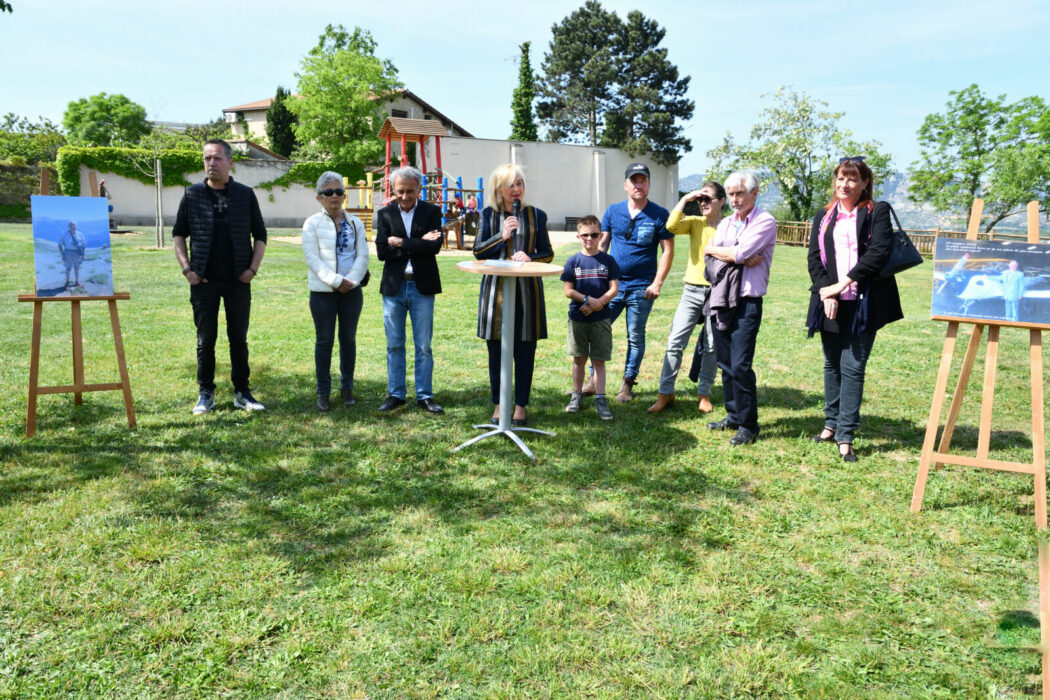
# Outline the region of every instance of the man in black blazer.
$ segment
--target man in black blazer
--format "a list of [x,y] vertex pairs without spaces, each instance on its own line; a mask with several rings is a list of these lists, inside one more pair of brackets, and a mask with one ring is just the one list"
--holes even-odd
[[391,412],[406,403],[406,315],[411,317],[415,353],[414,374],[417,405],[430,413],[439,414],[444,410],[433,399],[432,381],[433,363],[431,344],[433,325],[434,296],[442,291],[436,257],[442,246],[441,210],[438,206],[419,200],[423,176],[419,170],[404,166],[390,175],[395,199],[377,213],[376,247],[378,258],[384,262],[380,291],[383,298],[383,314],[387,345],[388,394],[378,411]]

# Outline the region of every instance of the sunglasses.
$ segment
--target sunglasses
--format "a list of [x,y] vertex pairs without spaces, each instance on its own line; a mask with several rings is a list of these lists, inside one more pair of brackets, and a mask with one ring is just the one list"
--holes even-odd
[[840,158],[839,163],[840,165],[844,163],[850,162],[863,163],[865,162],[865,156],[852,156],[850,157],[846,157]]
[[696,198],[697,203],[705,205],[709,204],[715,200],[707,195],[701,195]]
[[578,236],[584,239],[594,239],[599,237],[601,233],[579,233]]
[[319,192],[319,195],[326,197],[337,196],[341,197],[345,195],[345,190],[341,189],[328,189],[323,191]]

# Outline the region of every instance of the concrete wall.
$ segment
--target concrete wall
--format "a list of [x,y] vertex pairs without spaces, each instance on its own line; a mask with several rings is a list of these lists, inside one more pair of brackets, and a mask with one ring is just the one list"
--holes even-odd
[[[153,186],[110,173],[101,173],[111,194],[110,203],[114,207],[113,215],[116,226],[152,226],[155,221],[155,195]],[[269,227],[301,227],[303,220],[319,210],[313,188],[296,184],[287,188],[275,187],[271,190],[257,189],[256,193],[263,216]],[[293,165],[292,161],[243,160],[235,162],[231,173],[236,181],[254,187],[260,183],[273,181],[287,172]],[[165,225],[173,225],[184,187],[166,187],[162,194],[163,216]],[[88,196],[88,166],[80,165],[81,196]],[[204,170],[185,175],[189,182],[204,181]]]
[[[623,174],[628,164],[637,160],[648,164],[651,171],[650,199],[669,209],[677,202],[678,166],[662,166],[647,157],[636,158],[616,149],[560,144],[451,137],[442,137],[442,168],[451,178],[461,175],[465,188],[475,188],[479,175],[487,182],[493,169],[500,164],[511,162],[521,165],[526,175],[526,202],[547,212],[551,228],[561,230],[565,217],[593,214],[600,218],[608,204],[626,199]],[[313,187],[294,185],[288,188],[258,189],[256,193],[267,225],[273,227],[300,227],[304,219],[318,210]],[[154,190],[152,186],[109,173],[102,173],[111,194],[115,222],[120,226],[153,225],[155,217]],[[243,160],[235,162],[232,173],[237,181],[250,186],[275,180],[292,168],[292,161]],[[164,224],[173,225],[183,188],[170,186],[163,191]],[[430,169],[437,167],[434,139],[429,139],[427,151],[427,164]],[[88,167],[81,165],[81,196],[87,196]],[[203,181],[203,170],[186,176],[190,182]],[[382,193],[374,199],[376,206],[381,206]]]
[[[522,142],[469,138],[447,137],[441,139],[442,170],[450,175],[450,180],[462,176],[464,188],[475,188],[479,175],[487,183],[494,167],[510,161],[521,166],[526,176],[526,201],[547,212],[551,228],[561,229],[566,217],[593,214],[600,218],[608,204],[626,199],[623,185],[625,168],[633,161],[645,162],[651,170],[650,200],[670,209],[678,200],[678,166],[662,166],[650,158],[631,156],[617,149],[538,142]],[[426,153],[428,170],[436,167],[435,139],[429,139]]]

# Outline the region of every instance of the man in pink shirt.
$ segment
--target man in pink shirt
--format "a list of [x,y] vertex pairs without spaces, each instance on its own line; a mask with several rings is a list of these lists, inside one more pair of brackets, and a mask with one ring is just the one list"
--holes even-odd
[[[711,430],[736,430],[729,443],[735,446],[754,442],[759,432],[757,409],[757,390],[756,377],[752,367],[756,341],[762,317],[762,297],[766,294],[776,237],[776,222],[772,215],[756,207],[758,181],[753,173],[735,172],[726,180],[725,187],[734,214],[722,220],[712,242],[703,249],[705,255],[727,263],[741,265],[739,299],[731,320],[725,330],[714,329],[715,351],[718,364],[722,370],[724,403],[727,413],[725,418],[707,424]],[[758,264],[748,267],[743,262],[755,255],[760,257]]]

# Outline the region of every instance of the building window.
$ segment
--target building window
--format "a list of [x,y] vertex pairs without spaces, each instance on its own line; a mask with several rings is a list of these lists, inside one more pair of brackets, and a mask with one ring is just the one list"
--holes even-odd
[[405,110],[393,109],[391,111],[391,116],[397,118],[407,118],[408,114]]

